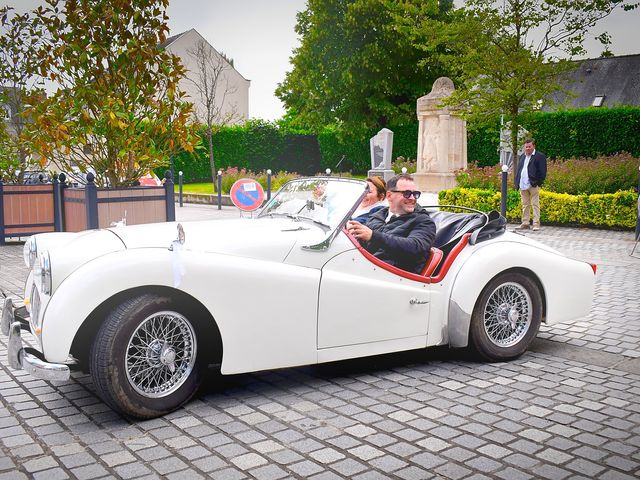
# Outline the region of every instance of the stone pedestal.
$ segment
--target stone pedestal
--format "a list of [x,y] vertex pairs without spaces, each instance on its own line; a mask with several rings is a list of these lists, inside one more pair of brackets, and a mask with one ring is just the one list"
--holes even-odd
[[415,181],[417,189],[423,192],[437,193],[441,190],[455,188],[457,185],[454,173],[415,173],[411,175]]
[[391,178],[396,175],[394,171],[390,169],[372,169],[367,172],[368,177],[377,176],[382,177],[385,181],[385,182],[389,180]]
[[418,187],[421,191],[436,192],[442,189],[455,187],[455,170],[467,169],[466,122],[450,107],[442,106],[442,101],[452,94],[454,90],[453,82],[449,78],[441,77],[435,81],[431,93],[417,100],[417,114],[419,122],[419,127],[417,161],[417,171],[414,176]]

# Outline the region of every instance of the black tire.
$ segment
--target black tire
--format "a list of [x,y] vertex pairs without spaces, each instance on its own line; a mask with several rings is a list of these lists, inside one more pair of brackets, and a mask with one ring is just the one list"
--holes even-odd
[[476,304],[472,315],[470,329],[470,344],[483,360],[498,362],[515,359],[525,352],[537,334],[541,323],[542,313],[542,297],[538,285],[530,278],[523,273],[515,272],[508,272],[499,275],[490,281],[483,290]]
[[98,394],[112,408],[128,416],[139,418],[153,418],[173,411],[192,398],[199,388],[207,362],[203,350],[198,351],[198,339],[204,338],[196,325],[168,298],[150,294],[145,294],[125,301],[110,313],[99,329],[91,349],[90,362],[91,375]]

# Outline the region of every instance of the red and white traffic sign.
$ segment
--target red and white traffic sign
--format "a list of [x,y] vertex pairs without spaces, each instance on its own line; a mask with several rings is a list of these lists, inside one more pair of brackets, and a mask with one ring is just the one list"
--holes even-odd
[[244,178],[236,181],[231,188],[230,195],[232,203],[241,210],[246,211],[253,211],[257,209],[262,205],[265,196],[264,191],[260,183],[253,179],[248,178]]

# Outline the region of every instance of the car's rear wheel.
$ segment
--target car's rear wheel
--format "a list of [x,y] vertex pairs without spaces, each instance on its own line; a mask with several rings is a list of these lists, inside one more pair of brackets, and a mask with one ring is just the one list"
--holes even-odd
[[203,371],[207,364],[204,353],[198,351],[199,327],[168,298],[150,294],[146,294],[126,300],[108,315],[97,334],[90,355],[92,377],[98,393],[112,408],[127,415],[140,418],[151,418],[170,412],[188,401],[196,392],[201,382]]
[[509,272],[499,275],[490,281],[482,292],[476,304],[471,319],[470,334],[471,344],[476,351],[483,359],[491,361],[504,361],[516,358],[525,352],[537,334],[540,326],[542,315],[542,298],[538,285],[530,278],[521,272]]

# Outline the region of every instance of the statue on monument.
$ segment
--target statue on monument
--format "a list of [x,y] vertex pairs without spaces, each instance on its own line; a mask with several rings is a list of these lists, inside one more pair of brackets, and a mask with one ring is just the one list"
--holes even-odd
[[443,101],[453,93],[455,89],[452,80],[446,77],[440,77],[434,83],[431,92],[417,100],[417,115],[419,122],[416,183],[423,191],[438,191],[444,188],[452,188],[456,185],[454,170],[463,169],[467,167],[466,144],[466,122],[457,114],[455,107],[443,105]]

